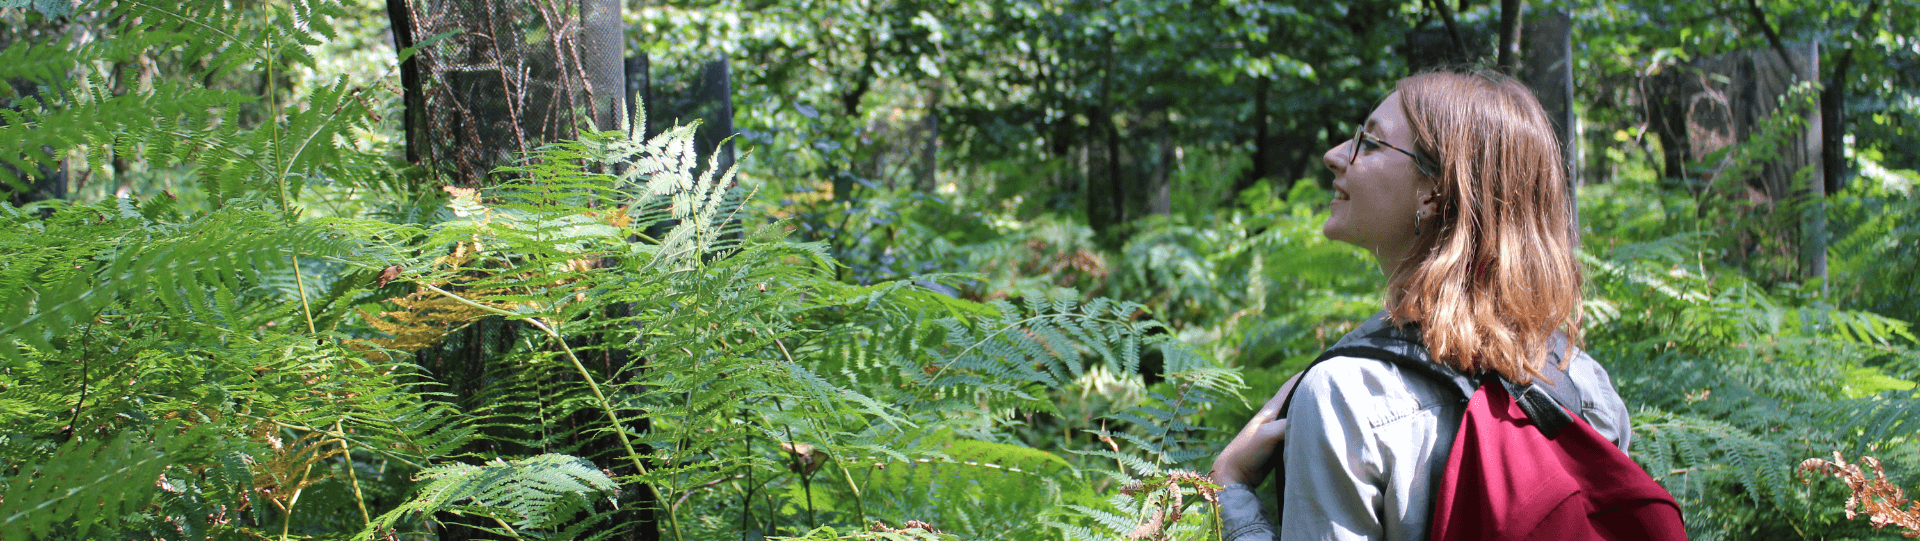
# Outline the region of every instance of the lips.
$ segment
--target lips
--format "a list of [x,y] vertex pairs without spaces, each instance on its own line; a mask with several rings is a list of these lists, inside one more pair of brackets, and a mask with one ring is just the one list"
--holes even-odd
[[1349,194],[1343,189],[1338,186],[1335,186],[1336,193],[1333,199],[1337,201],[1342,201],[1349,200],[1350,198]]

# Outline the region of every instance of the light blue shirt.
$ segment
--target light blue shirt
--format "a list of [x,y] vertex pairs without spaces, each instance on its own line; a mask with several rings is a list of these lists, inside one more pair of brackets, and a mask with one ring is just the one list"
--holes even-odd
[[[1421,540],[1427,537],[1433,496],[1466,407],[1461,390],[1471,391],[1478,383],[1453,371],[1455,390],[1425,376],[1405,374],[1390,361],[1338,356],[1315,366],[1300,378],[1288,415],[1285,500],[1278,534],[1263,505],[1246,485],[1231,485],[1220,493],[1223,532],[1227,541],[1366,540]],[[1583,397],[1578,412],[1597,432],[1625,450],[1630,442],[1629,414],[1603,368],[1582,350],[1570,365],[1569,375]],[[1362,337],[1388,325],[1384,310],[1341,339],[1336,346]]]

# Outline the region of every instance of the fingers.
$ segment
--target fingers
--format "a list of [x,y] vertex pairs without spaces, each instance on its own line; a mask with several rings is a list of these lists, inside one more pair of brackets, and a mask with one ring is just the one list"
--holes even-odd
[[1246,435],[1264,425],[1281,419],[1281,409],[1296,386],[1302,374],[1296,374],[1286,381],[1281,387],[1262,407],[1258,409],[1235,438]]
[[1270,412],[1263,410],[1256,413],[1233,438],[1234,442],[1252,437],[1257,432],[1260,427],[1275,420]]
[[1222,485],[1246,482],[1256,484],[1269,473],[1269,464],[1274,453],[1285,437],[1289,422],[1284,419],[1250,426],[1227,445],[1215,460],[1213,467],[1213,480]]
[[1284,439],[1289,423],[1287,419],[1280,419],[1271,422],[1265,423],[1259,426],[1254,434],[1255,438],[1255,443],[1274,443],[1276,444]]

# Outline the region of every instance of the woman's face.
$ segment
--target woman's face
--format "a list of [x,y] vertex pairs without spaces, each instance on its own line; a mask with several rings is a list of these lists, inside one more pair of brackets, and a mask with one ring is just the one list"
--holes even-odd
[[[1336,194],[1330,205],[1330,215],[1322,231],[1330,239],[1349,243],[1374,252],[1389,273],[1413,245],[1416,211],[1424,211],[1432,218],[1433,181],[1421,174],[1412,156],[1363,137],[1335,146],[1323,155],[1324,164],[1333,171]],[[1414,149],[1412,133],[1396,92],[1385,99],[1366,120],[1364,130],[1367,135],[1402,149]],[[1427,229],[1432,220],[1424,220],[1421,229]],[[1354,154],[1354,145],[1359,145],[1358,154]]]

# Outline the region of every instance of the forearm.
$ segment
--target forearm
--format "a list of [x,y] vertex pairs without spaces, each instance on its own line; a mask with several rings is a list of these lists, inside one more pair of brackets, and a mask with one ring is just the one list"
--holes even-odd
[[1242,484],[1232,484],[1224,487],[1219,493],[1221,530],[1224,541],[1271,541],[1277,538],[1275,530],[1263,504],[1249,486]]

